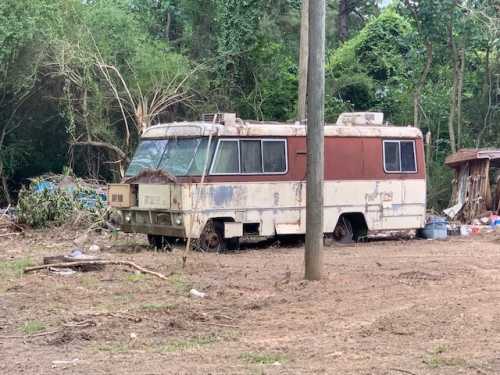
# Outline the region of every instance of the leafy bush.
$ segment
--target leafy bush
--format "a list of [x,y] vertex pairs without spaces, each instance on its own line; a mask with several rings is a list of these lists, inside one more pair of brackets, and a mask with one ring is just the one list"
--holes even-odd
[[68,223],[75,225],[94,225],[99,226],[104,224],[107,209],[104,200],[93,190],[87,187],[76,184],[74,189],[65,189],[50,182],[50,187],[46,187],[42,184],[47,181],[41,178],[33,180],[28,188],[23,187],[20,192],[17,209],[17,219],[19,223],[28,225],[35,228],[45,227],[51,224],[58,226]]

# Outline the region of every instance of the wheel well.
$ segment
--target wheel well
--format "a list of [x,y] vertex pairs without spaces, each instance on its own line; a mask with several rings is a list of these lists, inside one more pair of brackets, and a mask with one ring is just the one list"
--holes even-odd
[[207,220],[207,222],[211,220],[211,221],[218,222],[235,222],[235,219],[231,217],[212,217]]
[[363,213],[358,212],[356,213],[344,213],[339,216],[337,224],[343,219],[347,219],[351,223],[353,231],[355,241],[358,241],[367,236],[368,230],[367,222]]

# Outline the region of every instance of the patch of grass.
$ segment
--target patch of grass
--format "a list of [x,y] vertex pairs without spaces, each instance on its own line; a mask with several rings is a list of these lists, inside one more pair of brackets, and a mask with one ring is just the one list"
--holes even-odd
[[174,274],[169,277],[169,281],[172,286],[176,291],[179,294],[185,294],[189,292],[191,288],[191,285],[186,281],[185,277],[181,274]]
[[127,344],[119,343],[115,343],[117,344],[112,344],[102,345],[98,346],[97,349],[98,351],[107,352],[115,354],[120,353],[126,353],[129,351],[129,347]]
[[44,331],[45,331],[46,327],[45,326],[42,322],[35,320],[31,320],[33,321],[29,321],[25,322],[21,328],[22,332],[27,335],[30,335]]
[[282,364],[287,362],[288,360],[286,356],[280,354],[264,353],[256,353],[246,352],[248,353],[243,353],[238,357],[242,360],[250,364],[270,365],[278,362]]
[[194,349],[198,349],[202,347],[219,341],[219,337],[212,335],[207,335],[205,336],[201,336],[193,338],[182,340],[175,340],[170,342],[162,347],[161,351],[164,352],[169,352],[169,353]]
[[466,367],[466,361],[460,358],[446,357],[442,355],[448,351],[448,347],[444,345],[441,345],[432,350],[430,355],[423,359],[423,363],[429,367],[433,369],[444,367]]
[[146,303],[141,306],[141,310],[148,311],[157,311],[172,310],[176,308],[176,305],[171,303]]
[[5,276],[15,276],[20,277],[23,273],[24,269],[33,265],[31,258],[23,258],[10,261],[0,261],[0,275]]
[[127,278],[128,281],[131,282],[136,283],[144,281],[146,277],[144,274],[140,273],[136,273],[129,275]]

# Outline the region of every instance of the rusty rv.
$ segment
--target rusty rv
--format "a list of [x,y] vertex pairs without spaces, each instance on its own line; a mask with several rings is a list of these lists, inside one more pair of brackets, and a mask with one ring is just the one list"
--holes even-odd
[[[126,232],[144,233],[155,246],[160,247],[173,238],[193,238],[205,251],[218,251],[227,246],[236,246],[240,238],[252,236],[264,237],[305,233],[306,147],[306,126],[298,123],[294,124],[246,122],[227,114],[208,121],[175,123],[153,126],[145,131],[134,157],[128,169],[126,183],[111,185],[109,189],[109,203],[121,211],[121,229]],[[419,128],[383,125],[383,114],[343,114],[335,124],[325,126],[325,235],[340,241],[358,240],[371,231],[416,229],[424,226],[426,202],[426,182],[423,139]]]

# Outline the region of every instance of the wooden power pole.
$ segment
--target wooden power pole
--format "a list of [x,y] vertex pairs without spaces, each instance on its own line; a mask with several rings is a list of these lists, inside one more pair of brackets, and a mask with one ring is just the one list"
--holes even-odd
[[309,37],[309,0],[302,0],[301,16],[300,39],[299,69],[299,81],[298,104],[297,119],[303,122],[306,118],[307,104],[307,91],[308,69],[308,59]]
[[324,114],[325,92],[325,21],[326,9],[325,0],[310,0],[309,7],[309,53],[307,115],[307,187],[305,270],[305,279],[310,280],[321,280],[323,240],[323,226],[324,218],[323,214],[324,158]]

